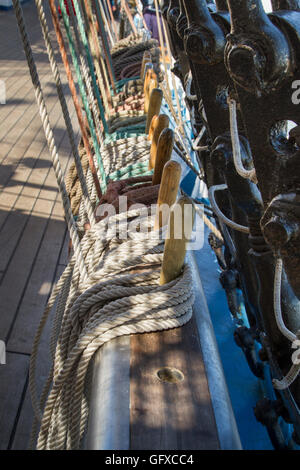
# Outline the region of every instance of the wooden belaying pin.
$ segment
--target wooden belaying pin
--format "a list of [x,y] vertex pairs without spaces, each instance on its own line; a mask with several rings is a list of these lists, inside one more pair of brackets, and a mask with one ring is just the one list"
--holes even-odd
[[142,63],[141,67],[141,71],[140,76],[142,80],[144,79],[145,71],[145,67],[146,63],[151,63],[151,55],[149,51],[145,51],[143,55]]
[[167,128],[162,131],[159,138],[157,146],[157,150],[156,154],[154,172],[152,180],[152,184],[155,185],[160,184],[161,182],[162,175],[165,164],[169,161],[171,157],[174,144],[174,133],[171,129]]
[[[151,63],[151,68],[149,68],[146,70],[144,84],[143,89],[145,98],[149,89],[150,81],[152,80],[156,80],[157,83],[155,87],[159,86],[158,85],[157,76],[152,67],[153,67]],[[147,67],[148,67],[147,63],[146,66]]]
[[163,97],[163,91],[157,88],[154,88],[151,93],[149,103],[148,111],[147,115],[146,128],[145,133],[148,135],[153,116],[155,115],[159,115],[160,110]]
[[152,142],[150,152],[149,169],[153,169],[155,165],[155,161],[156,157],[158,141],[160,136],[161,132],[169,126],[169,118],[166,114],[162,114],[157,117],[157,118],[154,123],[153,132]]
[[168,229],[169,229],[168,237],[166,238],[165,243],[163,259],[159,284],[161,285],[166,284],[177,278],[181,273],[184,263],[187,243],[190,239],[194,222],[195,212],[194,206],[188,197],[184,196],[179,198],[177,202],[173,207],[170,216]]
[[149,110],[150,102],[150,97],[152,92],[158,85],[156,78],[151,78],[145,92],[144,101],[144,112],[147,114]]
[[155,128],[156,128],[157,122],[159,116],[158,115],[154,115],[151,121],[150,128],[149,128],[147,140],[152,141]]
[[146,93],[146,91],[149,85],[149,81],[150,82],[153,70],[153,66],[150,62],[148,65],[148,62],[145,66],[145,71],[143,85],[144,96]]
[[170,209],[176,201],[181,175],[181,167],[179,163],[175,161],[170,161],[165,164],[163,171],[158,197],[157,204],[157,209],[156,216],[154,224],[154,230],[157,230],[167,224],[169,219]]

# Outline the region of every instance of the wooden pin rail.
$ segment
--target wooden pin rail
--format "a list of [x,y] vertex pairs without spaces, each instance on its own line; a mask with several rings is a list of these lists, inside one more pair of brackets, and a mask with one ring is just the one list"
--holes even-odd
[[[178,194],[180,180],[181,174],[181,167],[179,163],[175,161],[170,161],[165,164],[163,171],[159,192],[157,203],[157,210],[154,227],[154,231],[164,226],[168,223],[169,211],[175,202]],[[169,209],[165,212],[165,209]],[[164,209],[161,211],[160,209]]]
[[151,133],[152,140],[150,152],[149,167],[149,169],[153,169],[155,166],[155,162],[157,151],[158,141],[162,131],[168,127],[169,125],[169,117],[164,114],[160,114],[153,122]]
[[165,164],[169,161],[171,157],[174,144],[174,133],[171,129],[167,128],[162,131],[159,138],[157,148],[155,163],[154,172],[152,180],[152,185],[160,184]]
[[146,129],[145,133],[148,134],[149,132],[153,116],[158,115],[160,111],[161,106],[163,97],[163,91],[157,88],[154,88],[151,93],[150,98],[148,109],[146,125]]

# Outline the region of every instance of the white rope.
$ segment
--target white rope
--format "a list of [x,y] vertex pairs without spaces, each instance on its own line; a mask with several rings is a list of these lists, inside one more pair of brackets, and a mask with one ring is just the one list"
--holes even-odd
[[[296,334],[295,334],[287,328],[283,320],[281,308],[281,290],[282,270],[283,264],[281,258],[278,258],[276,263],[274,281],[274,306],[275,318],[277,326],[279,330],[287,339],[293,343],[297,341],[298,338]],[[300,370],[300,363],[296,364],[293,364],[285,377],[280,380],[276,379],[273,379],[274,388],[282,390],[287,388],[295,381],[299,374]]]
[[211,231],[220,241],[225,242],[221,233],[217,228],[209,219],[205,214],[204,212],[204,208],[200,206],[202,205],[201,204],[197,204],[193,201],[196,212],[202,217],[204,222]]
[[219,208],[215,199],[215,193],[216,191],[228,189],[227,185],[225,184],[221,184],[219,185],[211,186],[208,191],[211,204],[213,210],[218,218],[223,221],[226,225],[235,230],[248,234],[250,233],[249,228],[236,223],[231,220],[224,215]]
[[50,64],[52,72],[54,77],[61,106],[70,142],[75,163],[82,190],[83,204],[87,213],[89,221],[91,225],[95,223],[95,219],[93,211],[93,207],[90,198],[89,193],[83,171],[82,166],[77,147],[75,143],[75,138],[71,121],[67,105],[63,91],[59,70],[56,61],[52,44],[50,38],[45,14],[42,3],[42,0],[35,0],[39,18],[46,46]]
[[201,151],[208,150],[209,148],[209,146],[200,146],[198,145],[206,130],[206,127],[204,126],[203,125],[197,137],[194,141],[192,147],[194,151]]
[[188,100],[193,101],[197,101],[197,95],[191,95],[191,87],[193,78],[192,77],[191,71],[189,71],[187,83],[186,84],[186,88],[185,93]]
[[[109,218],[97,224],[87,232],[82,240],[82,246],[89,275],[88,281],[83,280],[73,258],[63,275],[49,301],[42,319],[31,360],[31,371],[35,368],[37,349],[44,325],[61,287],[71,280],[70,292],[65,306],[61,301],[56,313],[55,332],[52,337],[56,337],[59,329],[53,365],[41,401],[42,405],[47,395],[49,386],[53,383],[43,412],[37,449],[78,449],[86,426],[88,415],[88,405],[85,395],[86,378],[89,364],[94,354],[100,346],[114,338],[121,335],[162,330],[182,326],[191,318],[194,298],[192,290],[192,275],[189,266],[185,266],[181,275],[175,280],[163,286],[159,285],[160,270],[163,254],[163,244],[158,238],[156,232],[152,232],[153,236],[146,238],[144,233],[136,233],[133,239],[121,240],[119,236],[127,222],[140,215],[138,211],[132,211]],[[30,376],[31,389],[35,390],[35,385],[31,382],[34,377],[33,371]],[[35,401],[35,408],[40,417],[39,403]],[[117,236],[114,232],[114,222],[118,223]],[[144,219],[152,226],[154,218]]]
[[228,100],[230,120],[230,128],[232,144],[233,156],[234,164],[237,172],[242,178],[249,179],[257,185],[257,179],[255,169],[248,170],[244,168],[241,157],[239,136],[238,131],[237,119],[236,108],[236,101],[232,98],[229,97]]
[[70,203],[65,185],[59,157],[51,125],[38,74],[28,36],[21,7],[19,0],[13,0],[13,4],[20,33],[32,81],[34,87],[36,100],[38,105],[44,131],[51,157],[56,178],[63,204],[65,215],[77,260],[82,275],[86,278],[87,274],[82,253],[79,236],[78,236],[76,224],[73,216]]

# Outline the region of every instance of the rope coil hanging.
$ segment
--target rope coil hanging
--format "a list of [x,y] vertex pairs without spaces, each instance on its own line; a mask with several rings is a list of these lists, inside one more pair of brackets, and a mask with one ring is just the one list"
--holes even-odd
[[[282,259],[278,258],[276,264],[275,268],[274,287],[274,305],[275,319],[279,330],[287,339],[293,343],[300,339],[300,331],[298,331],[297,335],[292,332],[288,329],[284,323],[282,315],[281,306],[281,290],[282,268],[283,264]],[[300,357],[298,353],[298,363],[293,363],[290,369],[286,375],[281,380],[273,379],[273,384],[275,388],[279,390],[283,390],[287,388],[295,381],[298,376],[300,372]]]

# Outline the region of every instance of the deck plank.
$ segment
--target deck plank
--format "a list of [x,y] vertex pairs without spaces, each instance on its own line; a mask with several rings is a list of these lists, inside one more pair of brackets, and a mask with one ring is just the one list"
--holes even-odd
[[[28,449],[30,436],[33,420],[33,411],[30,394],[29,386],[27,386],[24,400],[19,419],[14,433],[11,437],[11,448],[14,450],[24,450]],[[50,365],[49,341],[51,330],[51,325],[52,315],[50,315],[49,321],[46,323],[43,335],[42,336],[39,349],[39,353],[36,370],[36,382],[37,392],[40,397],[45,383],[48,376]],[[64,269],[62,266],[58,266],[55,275],[55,282],[58,280]]]
[[[153,450],[214,450],[219,449],[219,442],[201,350],[194,319],[181,328],[156,333],[137,335],[131,335],[131,361],[130,402],[131,416],[130,420],[131,444],[131,449],[136,450],[148,449]],[[183,374],[184,380],[176,383],[164,382],[158,379],[157,372],[164,367],[174,368]]]
[[4,450],[8,448],[10,440],[18,415],[19,408],[26,384],[29,364],[29,357],[25,355],[7,353],[6,358],[6,365],[0,365],[0,430],[0,450]]
[[30,354],[35,332],[37,328],[39,320],[53,285],[56,268],[60,254],[60,248],[62,247],[66,229],[62,214],[56,218],[50,219],[49,223],[43,237],[43,240],[38,255],[22,300],[22,308],[17,313],[17,317],[8,342],[8,348],[18,352],[26,353]]

